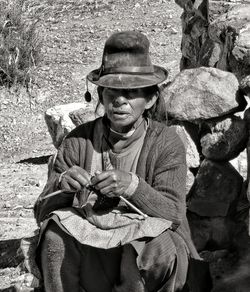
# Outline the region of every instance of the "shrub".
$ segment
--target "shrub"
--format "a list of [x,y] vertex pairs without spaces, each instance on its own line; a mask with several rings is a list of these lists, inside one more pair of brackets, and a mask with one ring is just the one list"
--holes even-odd
[[1,6],[0,15],[0,86],[5,86],[9,88],[20,84],[24,86],[28,89],[33,80],[32,73],[39,59],[39,55],[41,47],[41,41],[37,32],[37,28],[38,20],[29,19],[26,12],[26,6],[25,4],[26,0],[0,0],[0,8]]

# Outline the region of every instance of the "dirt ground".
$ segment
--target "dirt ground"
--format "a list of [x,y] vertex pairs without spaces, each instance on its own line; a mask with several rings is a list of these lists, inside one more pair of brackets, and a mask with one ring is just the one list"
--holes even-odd
[[[39,19],[40,35],[43,39],[42,58],[35,71],[35,83],[29,95],[22,89],[17,92],[9,91],[0,87],[0,241],[12,239],[18,239],[29,234],[36,229],[32,208],[35,200],[41,191],[46,181],[47,165],[48,157],[56,152],[44,121],[44,111],[55,105],[81,101],[85,91],[85,77],[90,70],[99,66],[104,42],[112,32],[122,30],[138,29],[147,35],[151,42],[151,53],[153,62],[169,69],[170,79],[179,71],[181,32],[180,16],[183,10],[175,4],[173,0],[141,0],[135,1],[129,0],[67,0],[26,0],[30,17]],[[4,269],[0,269],[0,289],[9,287],[12,281],[20,272],[18,268],[11,267]]]

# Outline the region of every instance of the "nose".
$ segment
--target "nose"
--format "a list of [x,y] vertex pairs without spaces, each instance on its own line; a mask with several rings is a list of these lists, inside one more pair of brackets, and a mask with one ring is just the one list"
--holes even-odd
[[127,98],[122,94],[120,94],[120,95],[116,97],[113,101],[113,105],[116,107],[118,107],[128,103]]

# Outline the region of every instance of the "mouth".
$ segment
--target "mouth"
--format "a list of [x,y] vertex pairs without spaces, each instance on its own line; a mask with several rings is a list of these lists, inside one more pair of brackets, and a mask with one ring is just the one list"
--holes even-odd
[[129,112],[127,111],[122,110],[124,111],[121,110],[114,110],[113,113],[116,114],[129,114]]
[[114,117],[117,118],[125,118],[130,114],[128,112],[122,111],[114,111],[113,114]]

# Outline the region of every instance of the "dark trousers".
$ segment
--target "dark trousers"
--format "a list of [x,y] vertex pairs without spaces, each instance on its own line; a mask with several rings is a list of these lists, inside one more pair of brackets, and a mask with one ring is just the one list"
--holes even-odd
[[[44,233],[41,243],[41,261],[45,290],[47,292],[111,292],[114,285],[120,282],[120,267],[121,263],[122,247],[105,250],[83,245],[78,242],[72,237],[63,231],[55,222],[51,221]],[[137,253],[137,265],[148,292],[168,292],[181,291],[186,281],[188,265],[188,254],[186,246],[181,237],[176,233],[169,230],[155,238],[150,239],[143,243],[137,242],[132,243]],[[128,268],[127,277],[130,278],[130,272]]]

